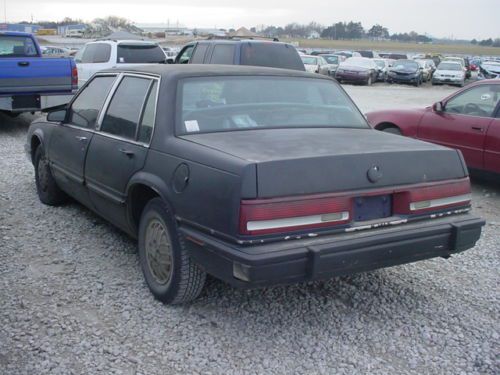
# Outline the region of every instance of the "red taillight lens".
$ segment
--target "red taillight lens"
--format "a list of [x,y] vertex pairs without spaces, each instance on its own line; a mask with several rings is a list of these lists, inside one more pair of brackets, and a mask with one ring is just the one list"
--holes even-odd
[[76,65],[72,70],[72,80],[71,82],[72,86],[77,87],[78,85],[78,71]]
[[441,184],[415,188],[407,191],[394,194],[394,214],[416,214],[439,210],[454,207],[470,205],[471,196],[470,179],[464,179],[456,182],[448,182]]
[[318,228],[348,223],[351,216],[351,197],[328,197],[326,198],[301,198],[300,200],[288,199],[250,200],[242,200],[240,210],[240,233],[246,235],[267,234],[285,232],[295,230],[311,228]]

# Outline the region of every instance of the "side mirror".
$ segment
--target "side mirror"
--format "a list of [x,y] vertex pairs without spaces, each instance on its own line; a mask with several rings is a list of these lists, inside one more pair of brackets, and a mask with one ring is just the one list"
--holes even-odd
[[47,121],[52,122],[62,122],[66,119],[67,109],[58,109],[60,110],[55,110],[48,113],[47,117]]
[[436,102],[432,107],[435,112],[439,113],[444,112],[444,108],[445,108],[444,104],[441,102]]

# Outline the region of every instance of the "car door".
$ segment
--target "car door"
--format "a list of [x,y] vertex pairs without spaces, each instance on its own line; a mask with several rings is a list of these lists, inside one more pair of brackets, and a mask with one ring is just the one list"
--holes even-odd
[[158,86],[158,80],[152,77],[124,73],[99,121],[98,129],[95,133],[89,148],[85,165],[85,178],[89,191],[91,201],[98,212],[116,225],[127,230],[126,192],[128,183],[133,174],[142,169],[147,155],[148,147],[154,124]]
[[443,103],[443,111],[430,110],[425,113],[418,128],[418,138],[427,141],[436,143],[453,148],[460,149],[467,163],[468,167],[480,169],[484,167],[483,153],[487,131],[489,126],[492,121],[492,116],[496,105],[491,94],[490,85],[479,85],[464,90]]
[[485,145],[484,156],[484,164],[485,170],[498,174],[500,174],[500,84],[491,86],[496,94],[498,103],[497,105],[496,114],[495,118],[491,122],[487,132]]
[[65,121],[53,129],[48,149],[49,160],[53,174],[61,188],[85,205],[89,203],[88,196],[84,182],[84,166],[86,153],[94,132],[96,121],[108,94],[116,79],[116,75],[101,75],[92,79],[85,88],[80,91],[77,96],[70,104]]

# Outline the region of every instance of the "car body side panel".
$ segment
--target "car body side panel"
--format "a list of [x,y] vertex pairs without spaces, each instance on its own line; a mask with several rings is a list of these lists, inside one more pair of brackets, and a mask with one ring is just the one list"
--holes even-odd
[[487,132],[484,153],[484,166],[486,170],[496,173],[500,174],[500,117],[492,120],[489,127]]
[[[144,169],[154,176],[159,176],[161,180],[166,181],[167,185],[157,187],[162,190],[162,194],[175,209],[175,214],[178,219],[222,233],[235,233],[238,222],[238,217],[242,186],[242,180],[240,175],[235,174],[190,160],[168,154],[150,150]],[[188,176],[180,173],[181,169],[187,170]]]
[[403,135],[415,138],[417,137],[418,127],[426,110],[392,110],[388,111],[380,111],[368,113],[367,118],[371,126],[378,130],[382,129],[385,124],[393,124],[399,128]]

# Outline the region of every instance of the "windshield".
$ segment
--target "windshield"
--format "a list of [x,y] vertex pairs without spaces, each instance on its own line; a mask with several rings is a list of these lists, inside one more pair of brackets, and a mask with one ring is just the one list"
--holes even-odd
[[448,63],[444,62],[439,65],[438,70],[445,70],[458,71],[462,70],[461,65],[457,63]]
[[241,65],[262,66],[288,69],[304,71],[304,66],[299,57],[299,55],[293,46],[286,44],[271,42],[245,42],[241,47]]
[[338,56],[321,56],[330,64],[338,64]]
[[314,57],[302,56],[301,58],[303,63],[307,65],[317,65],[318,63],[316,58]]
[[32,39],[30,37],[18,36],[10,36],[0,35],[0,57],[32,57],[38,55],[37,50]]
[[413,61],[412,61],[399,60],[395,62],[393,68],[396,69],[415,70],[419,68],[419,64],[417,62]]
[[133,45],[119,44],[117,50],[117,62],[120,63],[161,63],[165,61],[166,57],[162,49],[158,45],[150,44],[141,44]]
[[219,77],[191,78],[182,80],[178,86],[178,111],[177,134],[200,133],[266,128],[297,128],[330,127],[367,128],[368,126],[364,118],[344,91],[332,81],[322,79],[263,76],[247,76],[243,77]]

